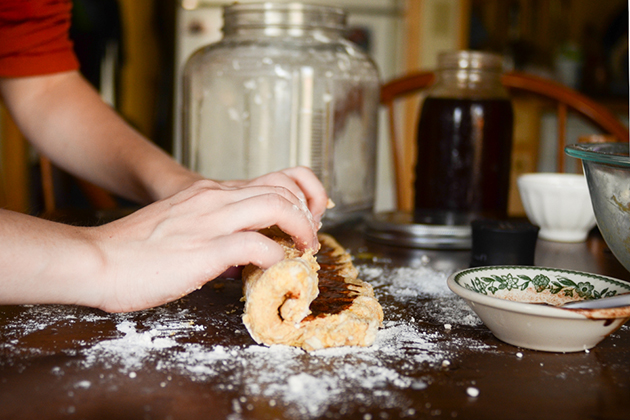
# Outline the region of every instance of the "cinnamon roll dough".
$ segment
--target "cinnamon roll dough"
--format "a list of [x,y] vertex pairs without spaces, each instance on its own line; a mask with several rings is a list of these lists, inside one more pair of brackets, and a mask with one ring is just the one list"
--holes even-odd
[[285,248],[285,259],[265,270],[250,265],[243,271],[245,307],[243,321],[251,336],[257,343],[269,345],[280,344],[300,347],[308,351],[329,347],[348,346],[370,346],[375,340],[376,332],[383,320],[382,308],[374,296],[372,287],[358,278],[358,273],[351,261],[350,255],[329,235],[319,234],[319,240],[322,246],[317,256],[309,252],[301,253],[287,236],[271,236]]

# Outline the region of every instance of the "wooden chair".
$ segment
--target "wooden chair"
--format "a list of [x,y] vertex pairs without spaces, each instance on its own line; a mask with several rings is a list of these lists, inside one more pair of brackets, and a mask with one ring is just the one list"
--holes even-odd
[[[28,179],[29,175],[28,152],[26,141],[20,131],[4,108],[0,105],[0,124],[3,149],[1,166],[3,170],[1,175],[0,194],[1,205],[5,208],[20,212],[26,212],[30,211],[29,196],[29,184]],[[55,220],[59,219],[70,220],[68,216],[68,209],[59,208],[56,198],[53,166],[48,158],[41,155],[39,159],[41,174],[41,183],[44,209],[40,216],[46,218]],[[114,197],[106,191],[88,182],[74,177],[72,181],[77,184],[89,205],[91,212],[117,209],[118,203]]]
[[[629,129],[613,114],[606,108],[580,93],[561,84],[541,77],[526,74],[519,72],[509,72],[502,75],[502,84],[513,94],[529,94],[553,102],[556,109],[558,122],[557,137],[557,167],[560,172],[565,170],[565,154],[567,118],[570,110],[577,114],[618,141],[630,141]],[[422,91],[431,86],[435,79],[434,72],[415,72],[404,76],[390,80],[381,86],[381,104],[387,107],[389,120],[389,129],[394,165],[397,201],[397,208],[408,210],[412,199],[411,185],[413,180],[414,162],[409,156],[415,148],[407,141],[400,140],[396,131],[396,121],[395,104],[397,100],[414,95],[419,95]]]
[[[39,157],[40,164],[41,178],[43,194],[44,210],[42,217],[50,219],[58,219],[60,217],[60,210],[57,206],[56,202],[55,193],[53,171],[53,166],[49,159],[43,155]],[[93,210],[110,210],[118,208],[117,200],[107,191],[91,183],[79,178],[72,177],[89,203]]]

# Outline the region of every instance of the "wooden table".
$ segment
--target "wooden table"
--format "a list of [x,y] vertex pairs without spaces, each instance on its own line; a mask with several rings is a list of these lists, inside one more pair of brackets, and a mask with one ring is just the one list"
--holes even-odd
[[[240,280],[217,280],[185,298],[156,309],[129,314],[108,314],[93,309],[68,306],[0,306],[0,418],[15,419],[274,419],[346,418],[355,419],[429,418],[492,419],[627,419],[630,414],[630,328],[625,326],[590,351],[564,354],[532,351],[501,343],[476,319],[459,298],[445,290],[442,282],[448,273],[467,266],[471,255],[466,251],[443,252],[394,248],[366,242],[358,230],[336,230],[332,233],[351,250],[364,277],[372,280],[385,311],[385,324],[373,348],[324,350],[310,354],[291,348],[257,346],[241,323]],[[573,268],[630,279],[630,274],[619,265],[596,234],[585,243],[569,245],[538,241],[536,265]]]

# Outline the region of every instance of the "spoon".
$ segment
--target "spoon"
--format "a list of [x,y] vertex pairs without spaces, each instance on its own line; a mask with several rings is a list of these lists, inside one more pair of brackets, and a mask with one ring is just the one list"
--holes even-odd
[[630,306],[630,293],[626,293],[611,297],[604,298],[591,300],[586,300],[568,303],[560,306],[560,308],[575,309],[603,309]]

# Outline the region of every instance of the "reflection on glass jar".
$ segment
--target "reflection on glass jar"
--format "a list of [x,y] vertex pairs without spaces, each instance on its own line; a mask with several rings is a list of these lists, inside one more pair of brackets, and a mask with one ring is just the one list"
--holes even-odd
[[187,166],[212,179],[237,179],[250,178],[292,166],[303,165],[312,168],[325,186],[336,207],[327,212],[325,223],[335,224],[367,212],[373,207],[375,180],[375,162],[379,89],[378,73],[372,61],[356,46],[343,38],[345,27],[345,13],[337,8],[299,4],[237,4],[224,8],[224,40],[198,50],[189,60],[184,71],[183,160]]

